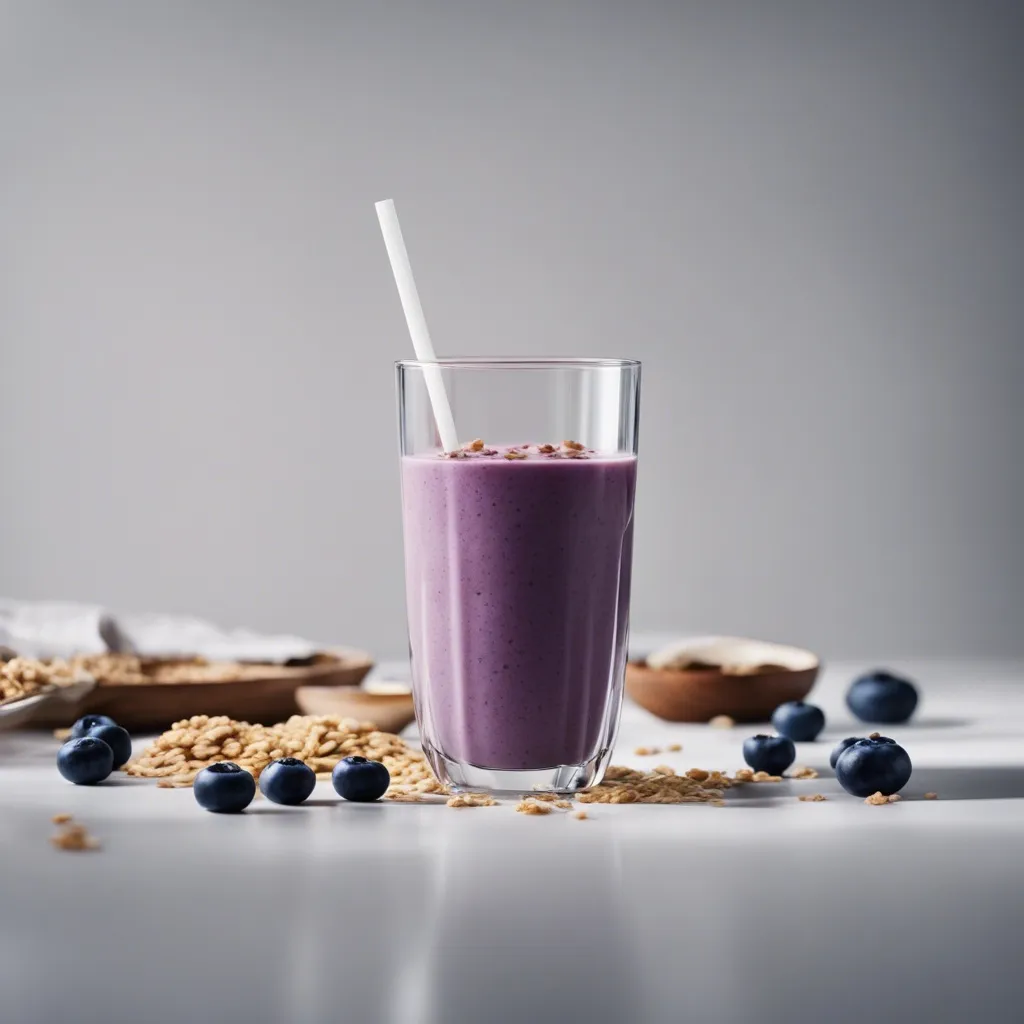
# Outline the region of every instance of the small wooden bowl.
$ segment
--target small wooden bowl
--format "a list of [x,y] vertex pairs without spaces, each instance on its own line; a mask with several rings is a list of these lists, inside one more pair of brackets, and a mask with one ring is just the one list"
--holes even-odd
[[685,643],[686,653],[694,664],[683,669],[652,668],[644,663],[629,663],[626,672],[626,693],[637,703],[662,719],[677,722],[706,722],[718,715],[726,715],[738,722],[767,721],[778,704],[803,698],[811,691],[820,669],[820,659],[810,651],[785,645],[730,637],[719,637]]
[[310,715],[334,715],[372,722],[380,731],[399,733],[415,719],[412,695],[405,687],[383,683],[368,683],[361,687],[301,687],[295,694],[302,713]]

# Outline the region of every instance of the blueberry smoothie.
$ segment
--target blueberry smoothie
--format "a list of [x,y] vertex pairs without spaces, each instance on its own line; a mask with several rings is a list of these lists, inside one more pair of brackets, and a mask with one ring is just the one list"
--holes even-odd
[[477,441],[456,453],[403,456],[401,467],[409,626],[415,701],[426,753],[485,769],[519,771],[583,764],[601,754],[610,741],[618,716],[627,635],[632,545],[632,517],[637,465],[635,455],[599,455],[574,442],[494,448]]

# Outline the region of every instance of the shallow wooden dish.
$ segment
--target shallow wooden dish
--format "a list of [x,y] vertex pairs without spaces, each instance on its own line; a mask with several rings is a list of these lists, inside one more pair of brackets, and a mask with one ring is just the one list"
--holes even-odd
[[652,668],[644,663],[631,663],[626,666],[626,693],[645,709],[666,720],[678,722],[706,722],[718,715],[727,715],[738,722],[767,721],[778,704],[804,698],[811,691],[820,670],[820,659],[810,651],[785,645],[728,637],[718,637],[687,642],[686,647],[696,666],[682,669]]
[[209,680],[116,684],[98,680],[94,689],[77,702],[65,705],[51,704],[32,717],[32,724],[54,728],[67,726],[86,713],[108,714],[125,728],[139,730],[165,730],[175,721],[195,715],[222,715],[254,723],[273,724],[301,711],[295,694],[299,687],[357,687],[374,663],[366,652],[344,648],[333,648],[317,656],[317,661],[310,665],[288,666],[277,665],[247,666],[246,678],[220,681]]
[[405,688],[383,683],[358,687],[301,687],[295,695],[304,714],[315,715],[334,715],[372,722],[383,732],[399,733],[415,719],[412,695]]

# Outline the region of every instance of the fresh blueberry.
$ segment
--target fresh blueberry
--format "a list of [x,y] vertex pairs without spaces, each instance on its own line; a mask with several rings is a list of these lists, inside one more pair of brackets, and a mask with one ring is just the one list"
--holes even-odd
[[77,785],[88,785],[97,783],[107,778],[113,770],[114,756],[111,747],[101,739],[88,736],[68,740],[60,749],[57,756],[57,766],[60,773],[65,779]]
[[817,706],[797,700],[784,703],[776,708],[771,717],[771,723],[779,734],[797,742],[814,741],[825,725],[825,715]]
[[780,775],[793,764],[796,756],[795,746],[789,738],[781,736],[756,735],[745,740],[743,744],[743,757],[749,767],[756,771],[763,771],[773,775]]
[[830,756],[830,766],[835,770],[838,758],[847,748],[859,741],[860,737],[847,737],[839,742],[833,750]]
[[77,720],[71,728],[70,734],[70,738],[75,739],[81,738],[87,736],[91,730],[99,726],[112,726],[117,724],[113,719],[106,715],[94,714],[89,714]]
[[209,811],[221,813],[237,813],[245,809],[253,800],[256,790],[256,784],[252,775],[234,763],[225,761],[212,764],[202,770],[196,775],[193,785],[194,796],[199,805]]
[[332,783],[337,793],[346,800],[357,802],[372,802],[384,795],[390,783],[390,775],[387,769],[382,763],[357,756],[349,756],[338,762],[332,773]]
[[910,681],[885,670],[876,670],[860,677],[853,682],[847,694],[846,701],[851,712],[862,721],[889,724],[905,723],[912,715],[918,702],[918,691]]
[[854,796],[867,797],[878,791],[887,796],[896,793],[906,785],[912,775],[912,764],[907,752],[893,740],[876,733],[865,739],[860,739],[841,753],[836,762],[836,776],[841,786]]
[[132,747],[130,735],[124,728],[111,724],[103,724],[89,729],[88,736],[102,740],[111,748],[113,755],[113,766],[115,770],[121,768],[131,757]]
[[273,762],[262,771],[259,780],[259,787],[264,796],[276,803],[287,805],[298,805],[305,801],[313,792],[316,782],[315,772],[301,760],[291,757],[286,757]]

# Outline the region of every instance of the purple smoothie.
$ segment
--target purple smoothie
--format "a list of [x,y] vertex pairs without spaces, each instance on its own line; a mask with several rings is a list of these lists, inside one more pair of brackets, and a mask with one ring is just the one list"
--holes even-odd
[[490,769],[527,770],[585,763],[602,750],[618,713],[628,622],[636,457],[542,455],[532,446],[526,458],[506,459],[507,448],[456,458],[421,455],[402,458],[403,505],[409,627],[415,697],[423,742],[447,758]]

